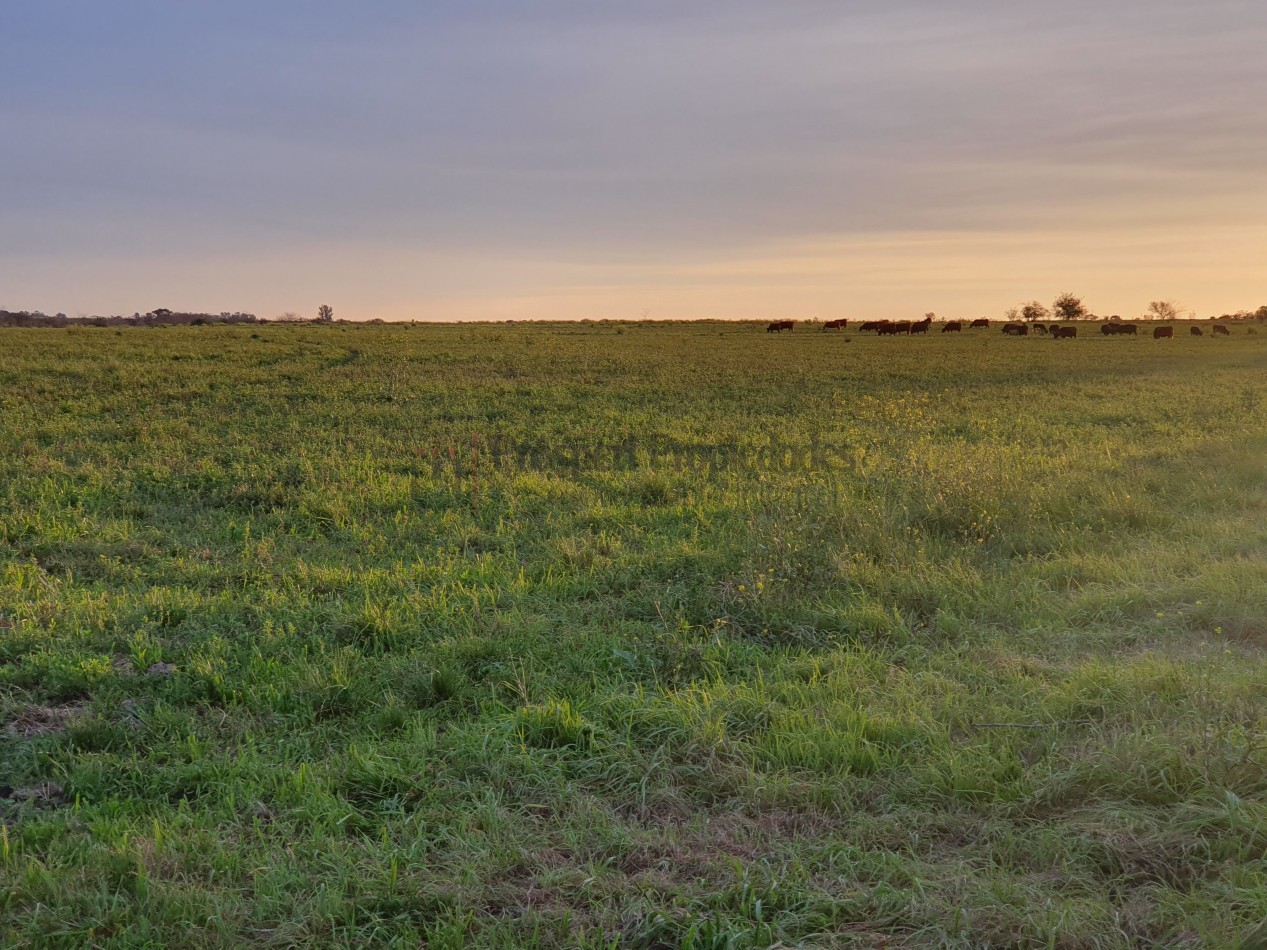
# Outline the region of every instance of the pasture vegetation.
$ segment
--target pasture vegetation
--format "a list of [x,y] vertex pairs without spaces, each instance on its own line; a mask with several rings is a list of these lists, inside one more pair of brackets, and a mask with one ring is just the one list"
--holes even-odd
[[1105,947],[1236,945],[1267,917],[1267,337],[1012,339],[993,331],[897,340],[806,332],[768,337],[758,325],[288,326],[3,331],[0,351],[0,941],[7,946],[405,946],[762,947],[774,945]]

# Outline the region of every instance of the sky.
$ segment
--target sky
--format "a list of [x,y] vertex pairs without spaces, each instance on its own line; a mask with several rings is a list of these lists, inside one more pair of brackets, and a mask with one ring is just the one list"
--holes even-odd
[[1000,316],[1008,306],[1073,291],[1097,314],[1141,315],[1151,300],[1172,299],[1203,317],[1267,303],[1267,2],[1249,0],[540,0],[3,0],[0,4],[0,307],[80,315],[172,310],[312,315],[323,302],[347,319],[625,319]]

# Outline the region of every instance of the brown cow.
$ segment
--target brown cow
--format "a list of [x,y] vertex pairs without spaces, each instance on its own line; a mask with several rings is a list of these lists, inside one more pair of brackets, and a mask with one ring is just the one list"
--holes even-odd
[[970,325],[970,329],[984,328],[988,329],[990,325],[990,322],[988,318],[979,318],[972,321]]
[[944,325],[941,331],[942,333],[959,332],[962,330],[962,325],[960,321],[950,321]]
[[1219,335],[1230,336],[1230,330],[1225,326],[1215,324],[1212,328],[1212,335]]
[[823,324],[823,331],[834,329],[835,330],[844,330],[847,326],[848,320],[844,318],[827,321]]
[[1153,335],[1153,339],[1173,338],[1174,334],[1174,328],[1169,326],[1165,327],[1158,327],[1154,329]]
[[784,329],[790,332],[794,330],[794,321],[788,320],[771,322],[767,328],[766,333],[781,333]]
[[1051,336],[1056,339],[1065,338],[1076,338],[1078,329],[1074,326],[1057,326],[1051,327]]
[[1195,336],[1204,336],[1203,331],[1200,327],[1196,326],[1190,326],[1190,335]]
[[886,321],[881,322],[877,330],[878,335],[909,335],[911,331],[911,321]]
[[930,327],[932,320],[928,316],[924,319],[910,324],[909,334],[926,334]]

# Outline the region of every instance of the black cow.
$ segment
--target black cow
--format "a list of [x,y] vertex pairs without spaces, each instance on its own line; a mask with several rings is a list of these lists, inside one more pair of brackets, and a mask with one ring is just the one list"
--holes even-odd
[[1190,326],[1190,335],[1195,336],[1204,336],[1203,331],[1200,327],[1196,326]]
[[1077,332],[1077,328],[1073,326],[1057,326],[1051,327],[1051,336],[1056,339],[1065,338],[1076,338]]
[[837,330],[843,330],[847,327],[848,321],[846,318],[827,321],[823,324],[823,331],[834,329]]
[[944,325],[941,331],[942,333],[961,332],[962,328],[962,325],[960,321],[950,321]]
[[1173,338],[1174,334],[1174,328],[1169,326],[1165,327],[1158,327],[1153,330],[1153,339]]
[[971,329],[985,328],[988,329],[990,325],[989,319],[985,318],[980,318],[972,321],[970,325]]
[[794,321],[788,320],[771,322],[767,328],[766,333],[781,333],[784,329],[790,332],[794,330]]
[[926,317],[925,319],[910,324],[909,334],[926,334],[930,327],[932,320]]
[[1212,328],[1212,335],[1219,335],[1230,336],[1230,330],[1225,326],[1215,324]]
[[1029,327],[1021,323],[1011,323],[1003,325],[1002,331],[1005,335],[1022,336],[1028,335],[1029,331]]

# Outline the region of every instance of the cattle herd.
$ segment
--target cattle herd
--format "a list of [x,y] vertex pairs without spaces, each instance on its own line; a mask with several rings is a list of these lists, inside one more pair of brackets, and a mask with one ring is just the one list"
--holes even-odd
[[[879,336],[928,334],[932,323],[932,316],[919,321],[903,320],[879,320],[862,322],[857,328],[859,333],[874,333]],[[1047,335],[1057,339],[1077,338],[1077,325],[1056,323],[1049,326],[1039,323],[1007,322],[1002,327],[1003,334],[1008,336]],[[1099,324],[1100,333],[1105,336],[1137,336],[1138,324],[1112,321]],[[769,323],[766,333],[792,332],[795,328],[795,320],[782,320]],[[821,326],[822,331],[845,331],[850,320],[843,318],[826,321]],[[941,333],[961,333],[967,321],[951,320],[941,326]],[[1154,326],[1153,339],[1174,338],[1174,326]],[[990,329],[990,319],[980,318],[967,323],[968,329]],[[1228,327],[1220,324],[1212,324],[1211,335],[1231,336]],[[1193,336],[1204,336],[1201,326],[1192,325],[1189,332]]]

